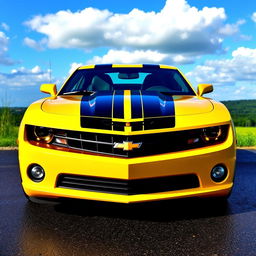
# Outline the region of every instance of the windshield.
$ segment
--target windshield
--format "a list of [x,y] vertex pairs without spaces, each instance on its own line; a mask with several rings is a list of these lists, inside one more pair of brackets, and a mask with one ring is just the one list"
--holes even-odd
[[69,79],[61,90],[59,95],[72,94],[78,94],[84,92],[106,91],[123,90],[133,90],[154,91],[176,95],[195,95],[190,86],[179,72],[178,70],[172,69],[166,69],[128,68],[111,68],[107,69],[80,69],[74,72],[74,73]]

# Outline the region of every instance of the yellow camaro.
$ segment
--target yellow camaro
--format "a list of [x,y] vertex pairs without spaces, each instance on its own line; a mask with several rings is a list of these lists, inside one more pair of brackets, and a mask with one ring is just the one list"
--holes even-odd
[[178,68],[162,65],[94,65],[79,67],[67,80],[58,93],[54,84],[42,84],[41,92],[49,93],[50,97],[39,100],[30,105],[23,118],[19,132],[19,160],[23,189],[28,198],[74,198],[125,203],[130,203],[189,197],[226,197],[230,194],[233,184],[236,154],[235,152],[236,142],[234,129],[230,115],[224,105],[202,95],[213,90],[212,84],[200,84],[196,93]]

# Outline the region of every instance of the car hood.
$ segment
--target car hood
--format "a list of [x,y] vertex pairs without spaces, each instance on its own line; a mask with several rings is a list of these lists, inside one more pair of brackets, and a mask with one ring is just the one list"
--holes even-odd
[[196,115],[210,112],[214,109],[213,105],[209,99],[193,96],[182,95],[176,96],[169,96],[156,92],[136,91],[138,92],[130,91],[119,91],[109,92],[96,92],[89,96],[73,95],[65,95],[59,96],[55,99],[47,99],[42,103],[41,107],[44,112],[60,115],[73,115],[123,119],[134,119],[158,117]]

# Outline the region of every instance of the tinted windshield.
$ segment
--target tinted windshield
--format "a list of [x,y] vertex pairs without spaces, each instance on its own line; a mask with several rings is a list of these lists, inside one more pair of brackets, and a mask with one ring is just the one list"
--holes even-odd
[[95,69],[82,69],[78,70],[71,76],[62,89],[59,95],[85,91],[102,91],[125,90],[137,90],[154,91],[173,94],[174,95],[196,95],[178,70],[172,69],[156,69],[134,68],[110,68],[108,69],[103,69],[99,70]]

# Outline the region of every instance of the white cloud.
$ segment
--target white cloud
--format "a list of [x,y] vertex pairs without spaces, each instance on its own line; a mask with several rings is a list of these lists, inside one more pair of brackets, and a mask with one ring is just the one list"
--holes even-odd
[[110,47],[119,50],[140,51],[152,51],[161,54],[177,54],[185,57],[185,55],[198,56],[205,54],[218,53],[223,51],[222,43],[225,37],[238,32],[241,22],[232,25],[225,23],[226,17],[224,8],[206,7],[200,10],[195,7],[190,6],[185,0],[167,0],[165,5],[161,11],[157,12],[145,12],[136,8],[127,14],[113,13],[107,10],[101,10],[93,8],[86,8],[80,11],[74,12],[68,10],[42,16],[36,16],[25,23],[28,26],[33,30],[43,34],[47,39],[47,45],[51,48],[73,48],[90,49],[98,47]]
[[[195,62],[195,59],[197,59],[197,57],[195,57],[187,55],[177,54],[179,55],[175,55],[171,56],[172,62],[172,63],[177,64],[189,64]],[[170,63],[169,61],[168,63]]]
[[35,67],[31,69],[31,73],[36,74],[37,74],[42,72],[40,67],[39,66],[35,66]]
[[33,39],[29,38],[30,37],[25,37],[23,41],[25,45],[36,50],[41,51],[45,48],[43,46],[45,42],[45,41],[43,38],[42,40],[38,42]]
[[[224,35],[230,36],[231,35],[237,34],[239,31],[240,24],[241,25],[245,24],[245,20],[239,20],[234,24],[227,24],[225,25],[221,28],[220,28],[219,32]],[[243,34],[242,37],[244,36]]]
[[256,22],[256,12],[254,12],[251,17],[254,22]]
[[70,67],[69,74],[73,73],[77,68],[83,65],[82,63],[77,63],[75,62],[71,64],[70,63]]
[[168,55],[166,54],[160,53],[156,51],[152,51],[148,50],[147,51],[137,50],[133,52],[131,52],[123,50],[109,50],[107,54],[106,53],[103,57],[97,56],[96,56],[91,60],[88,61],[88,63],[102,64],[105,63],[118,63],[122,64],[122,63],[126,64],[131,63],[148,63],[148,62],[152,63],[156,62],[158,63],[163,61]]
[[256,49],[247,48],[243,47],[239,47],[234,51],[232,53],[232,58],[228,59],[214,60],[209,60],[204,63],[204,65],[200,65],[196,66],[194,70],[186,74],[188,77],[195,80],[198,83],[213,83],[219,85],[234,85],[238,82],[244,82],[244,81],[256,84]]
[[2,22],[0,26],[6,31],[9,31],[10,28],[6,23]]
[[8,49],[9,39],[4,32],[0,31],[0,64],[5,65],[10,65],[14,64],[14,61],[10,59],[7,52],[8,52]]
[[0,86],[11,87],[19,87],[34,86],[38,86],[42,83],[49,82],[49,76],[50,78],[49,71],[50,70],[44,71],[43,72],[39,66],[36,66],[31,69],[26,69],[25,67],[21,67],[17,69],[13,69],[10,73],[0,73]]
[[[50,70],[42,70],[40,66],[35,66],[30,69],[23,67],[16,68],[7,73],[0,73],[0,107],[2,102],[2,100],[6,98],[11,106],[26,106],[30,105],[34,101],[47,96],[47,95],[40,92],[40,85],[43,83],[50,83]],[[53,77],[51,82],[55,83],[60,85],[62,81],[58,80]]]
[[114,50],[110,49],[104,56],[94,56],[91,60],[87,61],[87,64],[92,64],[115,63],[125,64],[132,63],[158,63],[156,64],[163,63],[184,64],[193,62],[194,58],[189,57],[181,55],[182,54],[177,55],[164,53],[161,53],[157,51],[147,50],[137,50],[133,51],[121,50]]
[[214,90],[213,93],[209,94],[210,97],[215,99],[218,100],[232,100],[251,99],[255,99],[256,97],[256,88],[255,84],[246,83],[246,84],[239,82],[237,84],[231,87],[232,86],[214,86]]
[[240,94],[243,93],[245,91],[246,87],[245,86],[241,86],[235,90],[234,94],[238,95],[242,95]]

